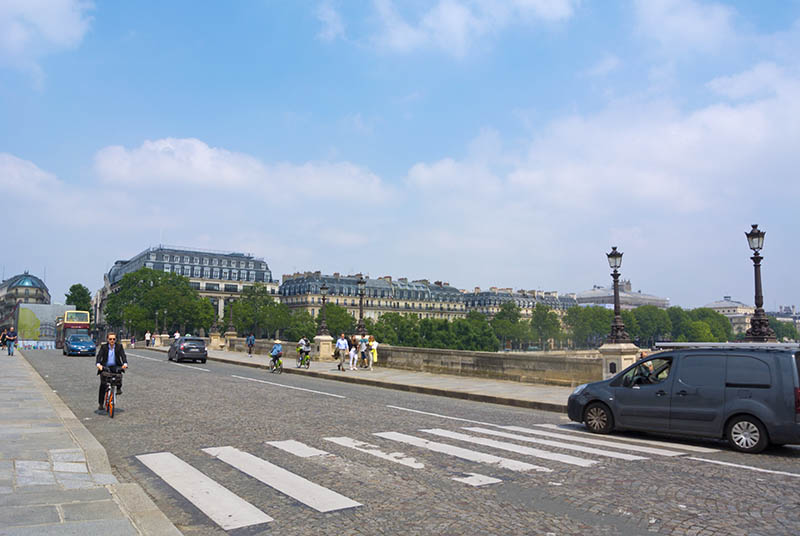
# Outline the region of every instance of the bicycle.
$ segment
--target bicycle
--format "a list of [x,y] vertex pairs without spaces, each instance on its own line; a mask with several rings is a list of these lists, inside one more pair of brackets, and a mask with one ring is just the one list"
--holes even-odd
[[283,370],[283,365],[282,360],[280,355],[270,358],[269,369],[271,373],[276,373],[281,374]]
[[310,366],[310,352],[304,350],[298,349],[298,353],[297,362],[296,368],[300,368],[304,365],[307,370]]
[[114,418],[114,408],[116,407],[117,393],[117,388],[121,385],[123,369],[119,372],[114,372],[107,367],[102,367],[101,376],[106,384],[107,388],[103,404],[103,409],[108,413],[110,418]]

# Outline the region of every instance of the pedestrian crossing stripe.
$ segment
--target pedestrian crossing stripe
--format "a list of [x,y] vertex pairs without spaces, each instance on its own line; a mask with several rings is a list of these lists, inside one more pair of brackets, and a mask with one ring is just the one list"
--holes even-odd
[[320,512],[327,512],[361,506],[361,504],[329,489],[312,482],[274,464],[230,446],[201,449],[207,453],[284,494]]
[[328,455],[327,452],[307,445],[298,441],[289,439],[291,440],[277,441],[267,441],[266,444],[274,447],[299,457],[304,458]]
[[380,450],[378,446],[363,442],[347,437],[325,437],[324,440],[382,459],[416,469],[423,469],[425,464],[417,462],[413,457],[408,457],[401,452],[386,453]]
[[271,517],[199,471],[170,452],[162,452],[136,456],[136,458],[169,485],[188,500],[224,530],[230,530],[273,521]]
[[436,442],[414,436],[396,432],[380,432],[372,434],[378,437],[407,444],[474,462],[497,466],[504,469],[522,472],[530,471],[547,472],[553,471],[546,467],[539,466],[511,459],[488,454],[443,443]]
[[[618,435],[613,435],[612,438],[617,441],[637,443],[677,449],[701,453],[710,453],[719,452],[719,449],[710,448],[680,443],[670,442],[662,440],[653,440],[625,437]],[[586,431],[584,427],[578,423],[558,425],[550,424],[537,424],[538,427],[564,430],[581,434],[587,434],[596,435]]]
[[464,427],[465,430],[500,437],[558,448],[603,456],[630,461],[646,460],[648,458],[640,456],[599,449],[557,441],[535,438],[527,436],[478,427]]
[[427,433],[443,437],[494,448],[511,452],[569,464],[584,467],[589,467],[599,462],[578,457],[532,448],[511,443],[464,434],[441,429],[426,429],[421,431]]
[[566,440],[574,442],[606,447],[668,457],[683,456],[685,452],[680,452],[628,443],[618,442],[596,434],[586,433],[585,436],[575,435],[570,435],[563,433],[553,432],[516,426],[503,426],[502,429],[540,436],[548,437]]
[[452,477],[452,481],[453,480],[467,484],[476,487],[498,483],[502,482],[502,480],[496,478],[483,475],[476,473],[466,473],[471,476],[465,477]]

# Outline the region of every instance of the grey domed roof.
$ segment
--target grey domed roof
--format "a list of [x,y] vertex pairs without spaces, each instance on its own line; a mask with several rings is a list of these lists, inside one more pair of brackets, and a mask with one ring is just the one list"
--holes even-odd
[[25,273],[14,276],[4,281],[0,284],[0,288],[15,288],[19,287],[28,288],[39,288],[48,291],[47,287],[41,279],[26,272]]

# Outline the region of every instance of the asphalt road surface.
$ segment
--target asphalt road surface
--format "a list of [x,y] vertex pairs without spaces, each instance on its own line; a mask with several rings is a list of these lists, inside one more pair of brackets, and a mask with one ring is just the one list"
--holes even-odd
[[632,434],[600,437],[583,433],[557,414],[383,389],[218,363],[180,365],[166,361],[166,354],[139,349],[128,352],[130,366],[114,420],[97,411],[97,378],[92,357],[63,357],[59,351],[26,351],[26,357],[105,448],[119,481],[138,482],[176,526],[187,535],[226,534],[337,535],[465,535],[670,534],[759,535],[800,534],[800,447],[773,448],[758,456],[734,453],[721,442],[702,442]]

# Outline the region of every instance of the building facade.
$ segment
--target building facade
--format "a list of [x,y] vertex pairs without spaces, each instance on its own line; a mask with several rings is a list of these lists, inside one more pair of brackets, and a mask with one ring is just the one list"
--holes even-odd
[[[619,284],[620,307],[624,309],[632,309],[646,305],[652,305],[664,309],[669,308],[669,298],[666,298],[644,293],[640,291],[633,292],[630,280],[621,280]],[[605,306],[614,305],[614,292],[613,287],[604,287],[596,285],[591,289],[576,294],[577,304],[590,306],[594,305]]]
[[245,288],[256,283],[266,286],[272,294],[278,294],[279,284],[272,277],[272,273],[265,259],[242,253],[191,249],[160,245],[146,249],[129,260],[118,260],[104,277],[104,286],[95,293],[92,305],[98,325],[105,325],[103,312],[107,298],[115,289],[126,274],[145,268],[181,275],[188,278],[191,287],[198,291],[200,296],[208,298],[217,310],[218,318],[223,319],[225,304],[238,299]]
[[486,292],[476,287],[473,292],[465,294],[465,302],[468,311],[477,311],[491,317],[498,313],[505,303],[512,302],[517,305],[523,318],[530,318],[537,304],[545,305],[560,315],[569,308],[578,305],[575,294],[568,293],[560,295],[557,291],[523,290],[514,291],[510,288],[503,288],[491,287]]
[[[406,277],[393,280],[390,276],[375,278],[365,277],[364,317],[376,320],[386,313],[414,314],[420,318],[434,318],[451,320],[466,317],[466,308],[462,292],[446,283],[438,281],[431,284],[428,280],[409,281]],[[285,304],[292,310],[305,310],[313,317],[317,316],[322,305],[322,296],[320,289],[323,283],[328,287],[327,303],[342,306],[357,320],[359,315],[358,281],[361,274],[343,275],[336,273],[332,275],[324,275],[318,271],[283,275],[279,293],[281,302]]]
[[732,296],[724,296],[723,299],[706,304],[704,308],[711,309],[719,313],[728,318],[731,323],[734,335],[745,333],[750,326],[750,320],[755,311],[755,307],[738,301],[732,300]]
[[5,319],[11,315],[18,303],[35,304],[51,304],[51,298],[49,290],[43,281],[39,278],[25,271],[23,274],[16,275],[5,280],[0,283],[0,319]]

